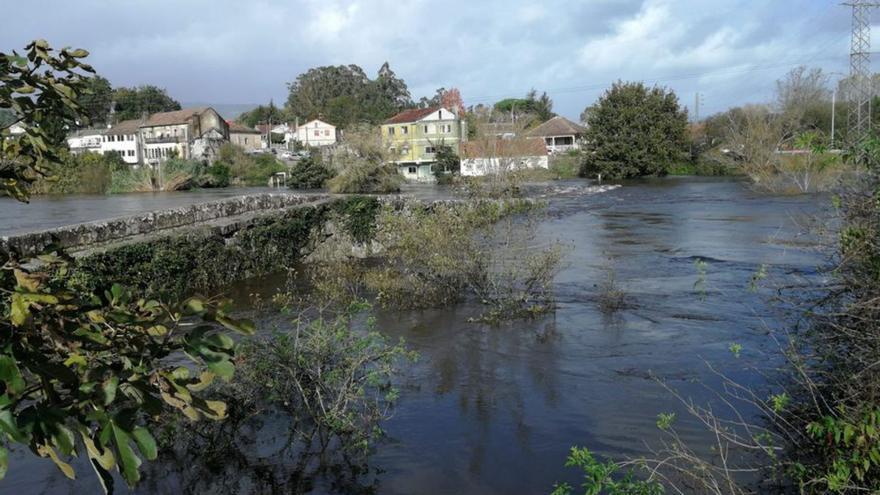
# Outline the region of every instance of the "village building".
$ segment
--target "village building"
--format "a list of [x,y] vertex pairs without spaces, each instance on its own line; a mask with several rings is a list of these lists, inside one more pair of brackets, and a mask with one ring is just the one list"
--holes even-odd
[[153,165],[175,157],[190,160],[200,160],[211,162],[216,158],[220,145],[229,140],[229,127],[226,122],[214,109],[207,107],[200,107],[153,114],[141,124],[139,134],[143,149],[143,158],[145,163]]
[[574,149],[579,149],[586,128],[567,119],[561,116],[556,116],[538,126],[527,133],[528,137],[537,137],[543,139],[548,152],[552,154],[563,152]]
[[138,137],[141,120],[126,120],[111,126],[104,131],[100,145],[100,152],[104,154],[112,152],[118,153],[125,163],[132,165],[141,164],[141,147]]
[[90,152],[101,153],[102,143],[106,129],[102,128],[89,128],[85,129],[79,129],[67,135],[67,143],[71,153],[76,155],[81,153]]
[[529,169],[541,168],[548,169],[549,163],[548,152],[544,141],[538,138],[524,138],[508,139],[493,137],[463,143],[462,148],[460,172],[462,176],[480,176]]
[[256,129],[261,133],[262,146],[265,148],[269,148],[269,136],[272,135],[273,144],[287,143],[287,138],[293,131],[293,126],[286,123],[272,125],[268,124],[257,124]]
[[442,107],[431,108],[406,110],[386,120],[381,127],[382,142],[392,155],[392,163],[396,164],[399,172],[408,180],[427,182],[435,180],[430,166],[436,162],[436,151],[443,146],[449,146],[456,154],[460,154],[460,145],[467,140],[467,124],[450,110]]
[[296,142],[303,146],[310,147],[321,147],[334,145],[338,142],[337,128],[333,125],[318,119],[315,119],[297,127],[285,135],[285,141],[289,144]]
[[229,139],[232,144],[239,146],[246,150],[251,151],[262,149],[262,137],[260,131],[235,122],[229,122]]
[[479,124],[477,128],[477,135],[481,137],[494,137],[506,139],[511,139],[516,137],[518,133],[517,124],[510,122],[489,122],[487,123]]

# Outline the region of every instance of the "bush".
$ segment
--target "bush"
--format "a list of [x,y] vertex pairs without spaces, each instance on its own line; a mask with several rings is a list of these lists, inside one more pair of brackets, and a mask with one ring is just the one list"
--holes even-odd
[[333,172],[327,167],[323,165],[320,158],[310,154],[310,156],[302,159],[295,163],[290,172],[290,176],[288,180],[288,186],[293,189],[319,189],[325,187],[326,182],[333,177]]
[[118,154],[111,154],[103,155],[91,152],[76,154],[61,152],[62,163],[54,167],[52,179],[40,179],[35,186],[35,192],[49,194],[102,194],[111,190],[112,176],[117,170],[127,168],[126,164],[122,161]]
[[387,193],[398,192],[403,181],[403,177],[398,173],[395,166],[389,163],[388,151],[382,143],[379,134],[372,127],[362,127],[350,130],[347,134],[346,141],[335,149],[330,158],[330,166],[336,173],[336,177],[329,180],[327,184],[331,192],[338,193]]
[[594,177],[601,174],[605,178],[628,178],[649,175],[665,175],[671,163],[676,163],[684,157],[686,149],[687,112],[681,109],[677,97],[673,91],[658,87],[648,88],[642,83],[632,83],[616,82],[598,101],[590,113],[585,139],[591,149],[584,155],[580,175],[587,177]]
[[216,162],[224,165],[230,169],[231,181],[251,186],[266,185],[273,174],[286,171],[287,167],[276,159],[273,155],[265,153],[254,155],[246,154],[243,148],[226,142],[220,147]]

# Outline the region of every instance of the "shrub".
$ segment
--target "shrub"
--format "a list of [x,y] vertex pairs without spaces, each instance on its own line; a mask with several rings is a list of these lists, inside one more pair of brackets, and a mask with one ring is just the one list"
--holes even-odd
[[399,191],[403,178],[398,174],[395,166],[389,163],[388,151],[382,143],[379,135],[372,127],[362,127],[348,131],[346,141],[336,148],[330,156],[330,167],[336,172],[336,176],[327,183],[330,190],[335,193],[389,193]]
[[302,159],[295,163],[290,172],[290,176],[288,180],[288,186],[293,189],[319,189],[325,187],[326,182],[333,177],[333,172],[327,167],[323,165],[320,158],[310,154],[310,156]]
[[232,181],[253,186],[267,184],[270,177],[276,173],[286,171],[287,167],[276,159],[274,155],[265,153],[254,155],[247,154],[242,147],[229,143],[225,143],[220,147],[216,162],[224,165],[229,168]]
[[606,178],[628,178],[647,175],[664,175],[670,164],[679,161],[685,154],[686,142],[687,112],[681,109],[677,97],[673,91],[656,87],[650,88],[641,83],[616,82],[596,103],[589,114],[588,127],[584,137],[590,149],[583,157],[581,176],[594,177],[600,174]]
[[[35,186],[35,192],[51,194],[103,194],[110,190],[112,182],[112,176],[120,167],[121,158],[116,154],[103,155],[91,152],[76,154],[62,152],[60,155],[62,162],[54,167],[52,179],[39,179]],[[121,167],[126,167],[123,161]]]

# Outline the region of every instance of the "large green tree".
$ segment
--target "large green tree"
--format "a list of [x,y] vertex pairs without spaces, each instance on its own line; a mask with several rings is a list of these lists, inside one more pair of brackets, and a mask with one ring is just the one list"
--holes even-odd
[[412,105],[409,92],[404,81],[396,76],[387,63],[380,68],[376,80],[371,80],[358,65],[316,67],[300,75],[290,84],[286,110],[289,116],[305,120],[321,117],[333,124],[345,128],[364,122],[375,124]]
[[236,121],[250,128],[254,128],[259,124],[263,124],[271,122],[275,124],[289,120],[285,110],[278,108],[271,99],[268,105],[260,105],[249,111],[242,113],[237,117]]
[[80,98],[80,102],[82,106],[83,112],[87,117],[90,124],[95,125],[108,123],[109,114],[113,105],[114,95],[114,91],[109,81],[105,78],[98,75],[85,80],[85,92]]
[[640,82],[617,82],[601,97],[588,113],[588,127],[585,136],[590,151],[584,155],[581,170],[583,176],[594,176],[598,174],[608,178],[628,178],[649,175],[664,175],[672,164],[684,158],[687,147],[686,137],[687,113],[680,105],[677,97],[673,91],[658,87],[648,87]]
[[117,120],[125,120],[141,118],[143,114],[180,110],[181,106],[179,102],[170,96],[165,89],[150,85],[141,85],[143,86],[129,88],[121,87],[114,90],[113,97],[115,104],[115,111]]

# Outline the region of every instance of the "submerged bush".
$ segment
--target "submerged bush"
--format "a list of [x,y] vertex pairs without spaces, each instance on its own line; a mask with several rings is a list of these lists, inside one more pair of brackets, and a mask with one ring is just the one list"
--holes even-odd
[[[562,258],[563,250],[558,243],[535,243],[534,226],[529,214],[535,211],[532,203],[513,200],[506,202],[437,203],[427,206],[412,206],[397,210],[388,205],[379,212],[374,240],[367,247],[378,246],[378,252],[367,252],[379,258],[368,264],[358,263],[351,258],[351,245],[356,242],[348,232],[337,232],[321,245],[312,256],[312,260],[321,264],[321,289],[327,293],[347,292],[326,286],[328,281],[344,280],[348,291],[359,287],[376,296],[378,303],[389,308],[418,308],[437,307],[456,303],[471,297],[488,307],[482,319],[490,322],[539,314],[552,308],[553,301],[550,284]],[[346,271],[346,276],[334,276],[334,271]],[[352,276],[359,280],[355,287],[351,282]]]

